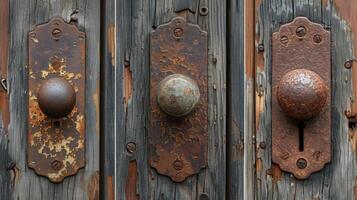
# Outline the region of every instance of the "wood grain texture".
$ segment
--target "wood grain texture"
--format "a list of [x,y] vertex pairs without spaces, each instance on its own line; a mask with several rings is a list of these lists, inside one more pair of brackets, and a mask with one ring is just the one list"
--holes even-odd
[[[12,190],[11,179],[11,174],[13,171],[13,165],[8,153],[8,120],[9,116],[8,107],[8,99],[7,92],[1,88],[0,95],[0,157],[0,193],[0,199],[4,199],[8,198],[11,194]],[[0,0],[0,27],[2,27],[0,30],[0,78],[7,78],[8,59],[9,37],[9,0]]]
[[[227,46],[228,50],[228,65],[227,74],[228,84],[227,88],[228,92],[227,117],[227,171],[227,199],[243,199],[244,195],[243,192],[244,170],[244,111],[247,107],[244,103],[246,95],[244,92],[246,88],[244,80],[245,76],[244,61],[244,2],[243,0],[237,1],[228,1],[229,9],[227,12],[227,17],[229,21],[228,30]],[[252,176],[249,180],[255,179]]]
[[[102,134],[106,135],[105,142],[105,162],[109,164],[116,160],[115,167],[107,167],[104,177],[108,180],[116,173],[115,180],[116,199],[123,199],[136,193],[142,199],[198,199],[201,193],[207,193],[210,199],[225,199],[226,173],[226,68],[226,1],[210,0],[179,1],[167,0],[132,0],[116,1],[106,1],[105,11],[110,16],[106,16],[105,32],[112,32],[106,36],[105,40],[108,45],[104,46],[105,55],[114,55],[114,63],[109,59],[105,58],[103,89],[105,102],[103,106],[105,110],[103,114],[106,124]],[[199,24],[201,28],[207,31],[209,35],[209,133],[208,167],[196,175],[189,178],[184,182],[176,184],[167,177],[157,174],[155,169],[149,168],[147,154],[148,150],[147,137],[149,102],[149,36],[151,31],[159,25],[168,22],[173,16],[186,16],[191,23]],[[138,177],[135,187],[131,187],[131,191],[125,190],[128,178],[128,172],[133,170],[130,163],[136,161]],[[205,16],[187,11],[176,13],[175,11],[191,9],[196,11],[203,5],[209,7],[209,14]],[[126,150],[129,142],[134,143],[136,147],[134,152]],[[116,158],[113,157],[112,149],[114,150]],[[109,31],[110,27],[114,27],[114,31]],[[131,92],[125,91],[131,88]],[[114,42],[110,37],[115,38]],[[126,94],[130,94],[129,98]]]
[[[10,21],[11,25],[10,30],[11,36],[9,72],[10,102],[9,149],[9,155],[14,161],[12,184],[14,189],[10,199],[61,199],[98,199],[99,191],[99,132],[99,48],[100,0],[85,1],[87,0],[64,1],[56,0],[52,1],[32,0],[27,1],[17,0],[10,1]],[[28,68],[27,35],[29,31],[33,29],[35,25],[47,22],[52,16],[61,16],[68,22],[72,14],[75,10],[79,10],[77,14],[80,29],[85,31],[87,36],[86,44],[87,48],[86,69],[86,167],[80,170],[77,175],[66,178],[61,184],[53,184],[46,178],[37,176],[34,171],[26,167],[26,142],[28,127],[27,121],[28,111],[27,93]]]
[[[256,8],[257,26],[256,35],[256,46],[261,43],[264,44],[265,52],[256,52],[256,84],[257,88],[255,105],[256,113],[256,157],[255,161],[256,171],[256,190],[255,199],[355,199],[354,191],[356,172],[357,174],[354,134],[349,134],[348,122],[344,114],[351,96],[352,90],[351,71],[344,68],[344,62],[353,58],[353,43],[350,31],[347,23],[341,19],[333,1],[309,0],[298,1],[288,0],[284,1],[276,0],[263,0],[257,1]],[[297,16],[307,16],[311,21],[322,24],[327,29],[331,30],[332,38],[332,86],[333,90],[332,95],[332,141],[333,145],[332,150],[332,161],[322,171],[315,173],[308,179],[304,181],[299,181],[292,176],[280,170],[279,167],[271,163],[271,97],[271,73],[271,33],[277,31],[280,26],[293,20]],[[266,143],[265,149],[259,144]]]

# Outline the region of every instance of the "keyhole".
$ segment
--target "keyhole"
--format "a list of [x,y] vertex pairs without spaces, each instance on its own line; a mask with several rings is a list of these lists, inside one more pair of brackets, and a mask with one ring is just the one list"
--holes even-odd
[[304,151],[304,132],[305,124],[303,122],[299,122],[298,124],[299,134],[299,151],[302,152]]

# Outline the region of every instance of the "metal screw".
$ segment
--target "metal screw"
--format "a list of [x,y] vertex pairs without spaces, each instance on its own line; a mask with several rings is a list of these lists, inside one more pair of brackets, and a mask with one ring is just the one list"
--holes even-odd
[[200,193],[199,200],[209,200],[209,197],[207,193],[202,193],[201,195]]
[[62,32],[60,29],[56,28],[54,30],[53,28],[52,35],[55,39],[58,39],[60,36],[61,38]]
[[259,44],[258,46],[258,50],[259,52],[263,52],[264,50],[264,44]]
[[289,158],[289,153],[286,152],[282,154],[281,157],[284,161],[285,160]]
[[200,13],[203,17],[204,16],[208,15],[208,8],[206,7],[201,7],[200,9]]
[[289,40],[287,36],[283,36],[280,38],[280,42],[283,44],[287,44]]
[[176,28],[174,31],[174,36],[178,38],[182,37],[183,33],[183,29],[181,28]]
[[56,160],[52,162],[51,165],[52,169],[56,170],[60,170],[63,166],[62,162],[58,160]]
[[175,160],[177,161],[174,161],[173,165],[174,169],[178,171],[183,169],[183,162],[179,160]]
[[298,37],[302,37],[306,35],[306,28],[303,26],[301,26],[296,29],[296,33]]
[[344,64],[345,68],[350,69],[352,66],[352,62],[350,59],[348,62],[347,60]]
[[299,169],[303,169],[307,167],[307,161],[303,158],[301,158],[297,160],[296,164]]
[[313,39],[315,43],[320,43],[322,40],[321,36],[317,34],[318,35],[314,35]]
[[129,142],[128,144],[127,142],[126,148],[129,153],[134,153],[136,150],[136,144],[133,142]]
[[266,147],[266,143],[264,142],[260,142],[259,146],[261,149],[265,149]]

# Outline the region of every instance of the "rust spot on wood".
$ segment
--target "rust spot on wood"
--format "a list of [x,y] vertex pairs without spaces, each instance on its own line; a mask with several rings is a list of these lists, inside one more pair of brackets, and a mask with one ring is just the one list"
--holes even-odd
[[100,93],[100,85],[98,81],[96,88],[96,91],[93,93],[92,98],[95,110],[94,108],[94,110],[96,114],[96,120],[95,124],[96,130],[96,134],[99,138],[100,132],[100,126],[99,122],[100,116],[100,101],[99,97]]
[[267,175],[270,175],[272,179],[273,185],[276,185],[277,182],[281,180],[282,180],[283,174],[283,173],[279,166],[275,164],[272,164],[272,167],[266,171]]
[[137,170],[137,164],[136,160],[134,160],[129,163],[127,180],[126,182],[125,195],[127,200],[138,200],[140,199],[139,196],[136,191],[137,187],[137,181],[138,177]]
[[116,28],[114,23],[110,23],[108,26],[107,34],[108,40],[108,51],[111,57],[111,63],[114,68],[115,66],[115,53],[116,37]]
[[259,173],[261,171],[262,167],[262,159],[261,158],[257,158],[256,161],[256,172]]
[[128,105],[128,103],[131,98],[132,94],[132,73],[130,67],[130,63],[127,61],[125,61],[124,66],[124,101],[126,108]]
[[255,14],[254,9],[255,11],[254,1],[247,1],[245,4],[245,16],[244,27],[245,43],[244,41],[245,47],[244,56],[245,74],[248,79],[252,78],[254,75],[254,64],[255,50],[254,46],[255,36]]
[[351,143],[352,149],[353,152],[356,153],[357,145],[357,131],[351,130],[353,131],[349,131],[349,142]]
[[112,176],[108,176],[107,179],[107,189],[106,187],[107,200],[114,200],[114,196],[115,198],[114,193],[113,178]]
[[96,171],[92,176],[90,182],[88,184],[88,194],[89,200],[99,200],[99,190],[100,178],[99,171]]

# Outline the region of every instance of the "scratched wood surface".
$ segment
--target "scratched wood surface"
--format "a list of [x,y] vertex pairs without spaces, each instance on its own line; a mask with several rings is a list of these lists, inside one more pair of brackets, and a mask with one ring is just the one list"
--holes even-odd
[[[258,47],[255,53],[256,87],[255,97],[256,121],[256,139],[255,148],[250,151],[256,151],[255,164],[251,166],[256,168],[255,189],[255,199],[326,199],[355,199],[357,174],[356,155],[356,132],[350,129],[348,121],[344,113],[350,109],[351,99],[355,99],[352,90],[351,70],[344,68],[345,61],[353,59],[355,55],[353,51],[356,46],[352,39],[352,30],[356,30],[356,6],[354,1],[338,0],[303,0],[299,1],[285,0],[257,0],[255,6],[256,28],[255,45],[264,44],[264,52],[258,52]],[[298,16],[306,16],[312,21],[321,24],[332,33],[332,113],[332,120],[333,124],[332,131],[332,160],[323,170],[312,175],[306,181],[299,181],[292,176],[280,170],[278,166],[271,164],[271,85],[271,33],[277,31],[281,25],[291,21]]]
[[[226,43],[227,20],[226,0],[129,0],[117,1],[106,1],[105,10],[108,14],[105,18],[105,29],[102,33],[105,37],[104,48],[105,66],[103,78],[104,108],[103,114],[105,123],[103,128],[105,154],[110,156],[104,158],[105,163],[111,164],[115,163],[115,167],[104,167],[104,188],[109,189],[108,194],[103,194],[106,198],[115,199],[112,195],[115,189],[116,199],[166,199],[170,200],[177,199],[225,199],[226,191],[226,87],[227,52]],[[157,174],[155,170],[148,166],[148,139],[147,135],[149,103],[149,35],[158,25],[169,22],[173,16],[184,16],[192,23],[199,24],[202,29],[208,32],[209,56],[208,65],[209,79],[209,132],[208,167],[196,175],[190,177],[183,183],[173,183],[168,177]],[[205,16],[200,14],[201,8],[207,8],[209,13]]]
[[[8,79],[10,97],[10,119],[9,132],[5,143],[0,136],[1,150],[1,160],[6,162],[8,166],[6,173],[10,175],[2,176],[0,180],[1,188],[10,188],[10,192],[1,192],[0,199],[19,199],[23,200],[28,199],[44,200],[53,199],[63,200],[68,199],[99,199],[99,82],[99,48],[100,28],[99,30],[100,18],[100,0],[94,0],[89,1],[83,0],[53,0],[49,1],[31,0],[26,1],[20,0],[9,0],[10,22],[9,81]],[[87,39],[86,78],[87,82],[86,87],[86,164],[85,168],[80,170],[76,176],[68,177],[60,184],[53,184],[46,178],[37,176],[34,172],[26,166],[26,152],[28,123],[27,125],[28,107],[27,96],[28,68],[27,35],[29,31],[33,29],[35,25],[47,22],[52,16],[62,16],[67,22],[72,17],[77,16],[80,29],[87,32]],[[6,155],[3,155],[3,149],[6,149]]]

